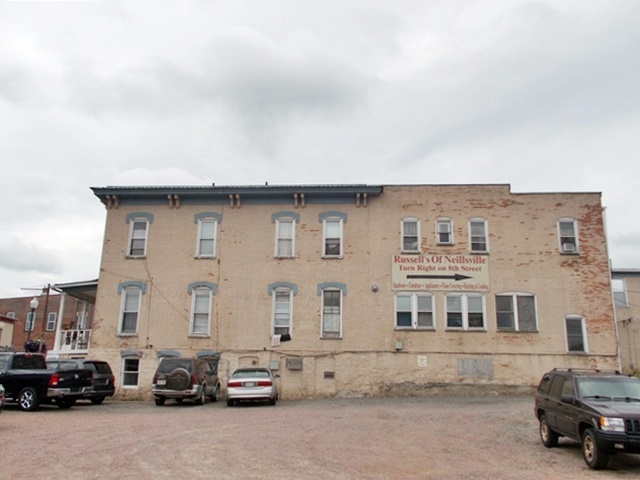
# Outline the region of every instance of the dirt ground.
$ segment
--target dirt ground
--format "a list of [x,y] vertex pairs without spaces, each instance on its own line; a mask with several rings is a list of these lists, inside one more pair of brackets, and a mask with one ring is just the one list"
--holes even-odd
[[423,397],[281,401],[276,405],[227,407],[225,401],[202,405],[168,403],[162,408],[150,402],[108,401],[99,406],[81,402],[69,411],[46,406],[34,413],[22,412],[10,405],[0,416],[0,436],[2,443],[0,462],[0,478],[102,479],[422,479],[600,479],[640,478],[640,455],[618,455],[612,458],[609,470],[596,472],[586,467],[578,444],[563,439],[557,449],[546,449],[540,443],[531,397]]

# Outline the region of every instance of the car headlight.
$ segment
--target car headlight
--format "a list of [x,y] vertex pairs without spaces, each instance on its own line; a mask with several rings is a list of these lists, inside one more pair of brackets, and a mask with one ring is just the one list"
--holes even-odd
[[611,432],[618,432],[625,433],[625,426],[624,419],[620,418],[612,417],[600,417],[600,422],[599,420],[601,430]]

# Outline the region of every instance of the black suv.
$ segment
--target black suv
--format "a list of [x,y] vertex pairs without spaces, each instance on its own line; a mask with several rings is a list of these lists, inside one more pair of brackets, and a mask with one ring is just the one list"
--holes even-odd
[[218,368],[219,356],[207,356],[195,358],[167,357],[162,358],[154,375],[151,389],[156,405],[163,406],[167,398],[174,399],[179,403],[185,398],[194,400],[196,404],[203,405],[208,396],[212,402],[217,401],[220,391],[220,384],[218,378]]
[[90,400],[94,405],[102,404],[106,397],[110,397],[114,395],[115,391],[115,379],[111,367],[106,361],[96,360],[74,359],[52,359],[47,361],[47,369],[52,370],[87,369],[93,371],[93,377],[92,388],[83,395],[83,398]]
[[544,375],[538,387],[535,398],[535,414],[539,422],[540,437],[545,447],[550,448],[557,446],[559,437],[564,436],[581,442],[584,461],[591,469],[601,469],[607,466],[610,454],[618,452],[633,453],[640,453],[640,379],[625,376],[617,372],[605,372],[596,370],[555,369]]

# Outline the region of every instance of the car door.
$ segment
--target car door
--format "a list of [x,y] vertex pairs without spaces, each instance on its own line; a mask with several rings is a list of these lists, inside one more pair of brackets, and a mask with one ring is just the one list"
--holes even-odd
[[557,432],[572,438],[576,438],[576,422],[577,410],[574,404],[575,398],[575,392],[572,378],[567,376],[560,376],[556,379],[558,383],[553,386],[554,391],[557,396],[553,395],[557,405],[556,414],[556,423],[555,428]]

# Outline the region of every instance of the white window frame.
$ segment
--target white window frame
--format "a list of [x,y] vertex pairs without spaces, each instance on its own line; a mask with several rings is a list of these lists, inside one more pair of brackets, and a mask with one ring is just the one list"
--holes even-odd
[[48,312],[47,320],[46,325],[46,331],[54,331],[56,327],[57,313],[55,312]]
[[7,312],[6,316],[9,318],[15,319],[16,317],[16,312],[14,311],[9,311],[11,312]]
[[[434,330],[436,326],[435,307],[434,297],[433,294],[424,292],[397,292],[394,296],[394,328],[400,330],[410,330],[414,329],[427,330]],[[409,312],[411,316],[411,325],[408,326],[404,325],[400,326],[398,323],[398,314],[402,312]],[[410,310],[400,310],[398,306],[398,299],[409,297],[410,301]],[[431,325],[419,325],[420,321],[420,313],[431,313]],[[430,310],[420,310],[420,299],[423,299],[427,297],[430,301]]]
[[[197,243],[196,246],[196,258],[216,258],[217,239],[218,221],[215,217],[203,217],[198,219]],[[203,238],[203,224],[213,224],[213,232],[211,238]],[[202,249],[203,242],[211,242],[211,253],[203,253],[203,247]]]
[[[509,332],[513,331],[530,333],[534,332],[538,332],[538,322],[537,303],[535,295],[521,292],[506,292],[496,294],[495,297],[496,327],[497,331],[505,331]],[[532,329],[523,330],[520,325],[520,317],[521,311],[519,307],[519,299],[527,297],[533,300],[534,328]],[[498,316],[502,313],[503,314],[507,313],[512,315],[513,326],[509,327],[499,326]],[[511,311],[507,312],[498,310],[498,297],[506,298],[510,298],[511,302]]]
[[[454,245],[453,234],[453,220],[449,218],[445,217],[441,217],[436,220],[436,245]],[[448,235],[449,241],[442,241],[440,236],[445,234]],[[441,231],[441,226],[445,226],[449,229],[445,232]]]
[[[140,373],[140,359],[137,357],[123,357],[121,364],[121,373],[120,386],[125,389],[136,389],[139,387]],[[134,384],[125,382],[125,379],[127,379],[127,375],[135,375],[136,383]],[[127,362],[137,362],[137,369],[133,370],[131,369],[127,370]]]
[[[322,248],[323,258],[342,258],[343,256],[344,241],[343,228],[344,223],[343,218],[339,217],[327,217],[323,219],[323,243]],[[332,254],[327,253],[327,241],[330,239],[334,239],[337,238],[339,243],[339,253],[330,253]],[[339,237],[328,237],[327,232],[328,228],[327,227],[329,223],[338,223],[339,231]]]
[[[489,244],[488,223],[486,219],[478,217],[470,219],[468,224],[469,240],[469,251],[472,253],[489,253]],[[482,224],[483,232],[482,238],[484,242],[485,248],[483,249],[474,249],[474,244],[479,242],[474,242],[474,238],[480,238],[480,235],[473,235],[474,224]]]
[[[588,347],[586,331],[585,324],[585,320],[583,316],[579,315],[567,315],[564,320],[565,328],[566,344],[567,352],[571,354],[581,354],[588,353]],[[569,330],[569,321],[576,321],[580,322],[581,332],[581,338],[583,346],[583,350],[572,350],[571,346]]]
[[[445,327],[447,330],[462,331],[487,331],[487,321],[485,295],[483,294],[461,293],[453,292],[455,293],[447,293],[444,297]],[[480,298],[482,306],[482,327],[469,326],[469,314],[478,312],[471,312],[469,308],[469,298]],[[449,310],[448,299],[450,298],[460,298],[461,310],[460,310],[462,326],[449,326]]]
[[[342,339],[342,327],[343,305],[343,294],[342,290],[334,288],[326,288],[322,290],[321,301],[321,338],[332,339]],[[339,303],[338,310],[339,308],[338,317],[338,331],[325,329],[326,316],[329,312],[325,312],[325,295],[330,292],[332,294],[338,294]]]
[[[133,336],[137,335],[139,326],[140,316],[140,309],[143,292],[141,286],[127,286],[122,289],[121,298],[122,296],[119,316],[118,331],[118,335],[123,336]],[[129,313],[136,313],[135,322],[135,329],[132,331],[124,331],[124,325],[125,315]],[[136,309],[131,309],[127,306],[129,295],[133,295],[135,291],[138,295]]]
[[[135,217],[130,220],[130,226],[127,250],[127,257],[134,258],[142,258],[146,256],[147,251],[148,237],[149,225],[150,223],[148,219],[144,217]],[[142,253],[134,253],[134,249],[133,245],[134,241],[143,241]],[[142,237],[136,236],[136,232],[143,231],[135,228],[136,224],[144,224],[144,231]]]
[[[192,298],[189,331],[189,336],[194,337],[210,337],[211,319],[211,310],[213,293],[211,288],[207,287],[197,287],[192,289],[191,294]],[[206,317],[206,328],[199,327],[197,332],[196,330],[196,316],[201,317]],[[205,296],[206,306],[206,311],[198,311],[197,309],[199,304],[198,300]]]
[[[557,225],[558,241],[558,246],[560,254],[578,254],[580,250],[579,248],[578,233],[578,221],[572,218],[566,217],[558,219]],[[562,227],[563,224],[571,224],[572,227],[572,231],[570,235],[565,234],[568,233]]]
[[[282,216],[275,219],[275,244],[274,257],[279,258],[291,258],[295,257],[295,236],[296,222],[295,218]],[[284,224],[291,225],[291,230],[289,238],[283,234],[282,227]],[[290,253],[282,253],[281,248],[282,245],[290,245]]]
[[[401,234],[400,238],[401,244],[400,248],[402,253],[420,253],[421,249],[421,241],[420,222],[418,218],[412,217],[408,217],[403,219],[402,218],[400,229],[401,227]],[[407,234],[404,227],[410,224],[414,224],[416,230],[415,234]],[[408,238],[412,238],[415,237],[415,248],[407,248],[406,241]]]
[[[272,299],[271,331],[272,335],[283,335],[285,334],[292,335],[293,303],[293,289],[288,287],[278,287],[273,290]],[[286,304],[286,309],[281,308]],[[286,301],[282,300],[286,297]]]
[[626,282],[624,278],[613,278],[611,281],[613,299],[614,301],[614,306],[617,308],[626,308],[629,306],[628,302],[628,298],[626,288]]

